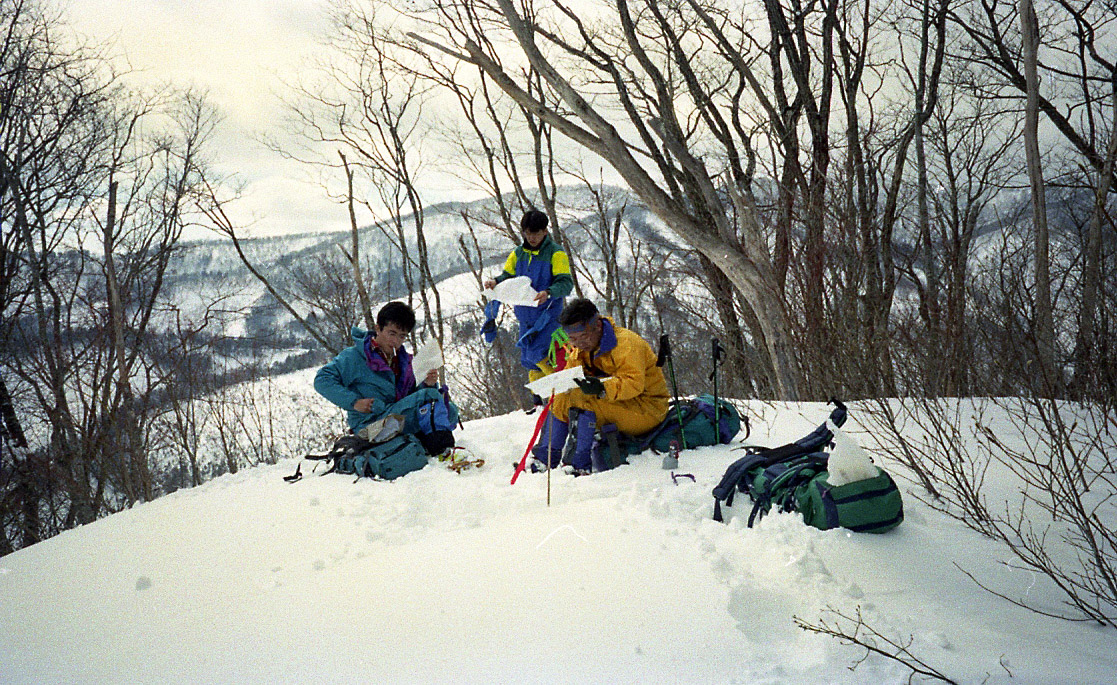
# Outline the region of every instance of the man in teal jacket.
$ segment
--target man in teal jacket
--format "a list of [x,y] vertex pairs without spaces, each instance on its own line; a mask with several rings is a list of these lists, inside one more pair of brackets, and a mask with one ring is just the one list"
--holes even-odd
[[529,381],[533,381],[553,371],[546,363],[553,335],[559,327],[558,317],[563,308],[565,297],[572,291],[574,283],[567,254],[550,236],[547,230],[549,221],[547,214],[535,209],[526,211],[520,222],[523,244],[517,247],[509,254],[501,274],[483,283],[486,289],[491,289],[499,282],[518,276],[529,276],[533,290],[538,292],[535,306],[515,306],[514,311],[519,324],[519,334],[517,345],[521,351],[521,363],[529,372]]
[[[437,386],[438,369],[431,370],[418,386],[412,368],[412,356],[402,344],[415,326],[415,313],[403,302],[389,302],[378,312],[375,332],[367,332],[355,326],[352,330],[354,345],[343,350],[317,373],[314,382],[315,389],[329,401],[347,411],[347,421],[353,433],[388,414],[402,414],[405,418],[404,432],[415,433],[419,431],[417,409],[425,403],[441,399],[443,394]],[[457,408],[447,401],[453,422],[457,421]]]

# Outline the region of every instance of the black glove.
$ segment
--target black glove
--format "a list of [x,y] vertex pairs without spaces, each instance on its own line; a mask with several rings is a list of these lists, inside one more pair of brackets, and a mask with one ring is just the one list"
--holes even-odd
[[582,392],[589,396],[601,398],[605,396],[605,387],[600,379],[592,377],[585,378],[575,378],[574,380]]

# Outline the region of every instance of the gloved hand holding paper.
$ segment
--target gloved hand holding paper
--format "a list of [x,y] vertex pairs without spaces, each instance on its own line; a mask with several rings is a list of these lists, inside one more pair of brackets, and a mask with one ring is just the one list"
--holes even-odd
[[[530,383],[525,386],[534,394],[546,400],[554,391],[556,395],[579,387],[586,377],[582,366],[577,366],[547,375]],[[604,378],[595,378],[596,384],[603,382],[610,377]]]
[[547,375],[525,385],[533,394],[545,399],[551,396],[552,392],[558,394],[577,387],[576,379],[584,378],[584,369],[581,365]]

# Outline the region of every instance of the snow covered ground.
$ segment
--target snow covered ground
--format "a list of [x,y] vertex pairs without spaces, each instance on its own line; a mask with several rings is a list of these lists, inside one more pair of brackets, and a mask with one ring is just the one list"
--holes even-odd
[[[337,474],[284,483],[296,461],[245,470],[125,511],[0,559],[0,683],[615,683],[904,683],[910,671],[876,656],[849,670],[865,651],[795,627],[793,617],[816,624],[829,607],[850,614],[859,607],[867,623],[895,640],[912,640],[911,651],[959,683],[1109,683],[1117,670],[1114,631],[1042,617],[985,593],[959,570],[960,566],[1007,593],[1031,598],[1058,610],[1061,599],[1041,577],[1004,567],[1005,552],[961,525],[906,496],[907,521],[881,537],[807,528],[796,514],[771,515],[749,530],[745,495],[728,525],[711,521],[712,490],[740,444],[683,452],[680,469],[697,479],[673,482],[657,455],[635,456],[630,466],[590,477],[552,476],[549,508],[545,474],[526,474],[512,487],[508,482],[536,418],[518,413],[468,423],[458,441],[489,462],[459,475],[436,463],[394,482],[358,481]],[[800,437],[828,416],[824,404],[748,404],[754,424],[750,443],[776,444]],[[846,427],[858,436],[856,406]],[[910,490],[900,467],[884,464]],[[294,376],[308,384],[312,371]]]

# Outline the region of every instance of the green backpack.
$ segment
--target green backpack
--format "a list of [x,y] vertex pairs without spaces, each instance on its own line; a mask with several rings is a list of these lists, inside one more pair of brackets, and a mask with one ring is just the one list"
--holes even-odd
[[[782,512],[799,511],[808,525],[824,530],[840,527],[859,532],[883,533],[899,525],[904,520],[901,494],[895,483],[887,473],[877,467],[875,477],[836,486],[829,485],[827,467],[830,456],[823,450],[835,437],[825,422],[803,438],[776,448],[748,447],[746,455],[729,466],[718,486],[714,488],[714,521],[724,521],[720,505],[732,506],[735,494],[747,492],[755,504],[747,521],[749,527],[774,507]],[[838,400],[832,398],[835,408],[828,419],[836,426],[844,425],[848,409]]]
[[799,488],[795,496],[801,514],[807,524],[823,530],[840,527],[857,532],[882,533],[898,526],[904,519],[902,499],[899,490],[889,474],[877,467],[876,477],[834,486],[829,485],[827,472],[823,471]]
[[903,520],[903,505],[900,491],[890,476],[877,466],[877,476],[837,486],[830,486],[826,469],[828,455],[819,451],[767,466],[756,466],[747,474],[748,490],[755,504],[748,520],[749,527],[774,507],[783,512],[798,511],[807,524],[822,530],[840,527],[856,532],[884,533],[899,525]]
[[[359,478],[364,477],[392,480],[426,466],[428,462],[428,452],[417,435],[408,433],[401,433],[381,442],[373,443],[357,435],[347,434],[338,438],[329,452],[325,454],[307,454],[304,459],[317,462],[321,461],[332,462],[331,467],[321,475],[336,473],[355,475]],[[293,483],[302,479],[301,461],[293,475],[284,477],[285,481]]]
[[358,454],[340,457],[335,461],[334,470],[340,473],[355,475],[359,478],[364,477],[392,480],[426,466],[428,462],[428,452],[416,434],[403,433],[387,441],[373,445]]
[[[691,399],[670,403],[666,417],[660,425],[648,434],[635,438],[628,443],[628,453],[635,454],[650,448],[655,452],[668,453],[672,442],[677,442],[680,449],[729,443],[741,430],[742,418],[735,406],[725,399],[718,398],[716,406],[712,395],[703,394]],[[748,432],[747,416],[743,421]],[[681,415],[681,436],[679,429]]]

